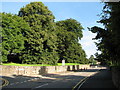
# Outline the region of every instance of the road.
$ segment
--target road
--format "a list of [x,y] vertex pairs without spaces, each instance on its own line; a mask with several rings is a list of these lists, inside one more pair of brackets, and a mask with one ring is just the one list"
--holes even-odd
[[87,80],[80,84],[77,90],[91,89],[95,90],[102,89],[100,90],[104,90],[108,89],[106,90],[112,89],[113,90],[117,90],[114,85],[112,81],[112,77],[111,72],[109,69],[103,69],[99,71],[100,72],[94,75],[95,76],[90,76]]
[[88,77],[94,74],[98,73],[99,69],[95,68],[97,69],[92,69],[83,71],[77,70],[79,71],[70,71],[59,73],[49,74],[45,75],[29,76],[15,76],[17,75],[9,76],[10,77],[6,76],[1,77],[9,81],[9,84],[8,85],[3,87],[2,90],[15,90],[13,89],[19,90],[19,89],[23,90],[24,87],[25,89],[26,90],[27,90],[27,88],[30,90],[36,90],[42,88],[61,88],[61,89],[63,88],[70,89],[70,90],[79,82],[86,77]]

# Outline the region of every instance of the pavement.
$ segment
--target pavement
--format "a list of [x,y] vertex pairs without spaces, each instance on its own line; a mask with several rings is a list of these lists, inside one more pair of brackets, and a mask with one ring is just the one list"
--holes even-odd
[[100,73],[94,74],[96,75],[91,76],[86,80],[84,82],[80,83],[78,88],[75,90],[82,90],[87,89],[96,90],[100,89],[101,90],[107,90],[111,89],[114,90],[118,90],[114,85],[112,81],[111,71],[107,69],[102,69],[98,72]]

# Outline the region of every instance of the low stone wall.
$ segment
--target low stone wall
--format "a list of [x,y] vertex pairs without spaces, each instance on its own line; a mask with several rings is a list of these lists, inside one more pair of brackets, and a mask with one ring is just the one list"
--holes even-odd
[[120,68],[116,67],[112,67],[111,70],[112,68],[112,79],[115,86],[120,90]]
[[10,66],[0,65],[1,70],[0,75],[4,76],[13,75],[40,75],[50,73],[61,72],[75,70],[84,69],[88,69],[91,67],[88,65],[77,65],[63,66]]

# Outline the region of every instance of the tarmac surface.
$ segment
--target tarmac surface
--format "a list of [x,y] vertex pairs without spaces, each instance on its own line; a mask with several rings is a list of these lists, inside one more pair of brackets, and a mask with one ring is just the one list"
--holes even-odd
[[112,81],[111,71],[110,71],[107,69],[103,69],[99,71],[100,72],[94,75],[95,76],[90,76],[86,81],[80,84],[77,90],[91,89],[92,90],[99,90],[97,89],[104,90],[102,89],[107,90],[112,89],[113,90],[117,90],[117,89],[114,85]]
[[1,77],[5,79],[10,82],[9,83],[9,84],[3,87],[2,86],[2,90],[34,90],[49,89],[62,89],[60,90],[67,89],[72,90],[75,85],[80,81],[85,78],[97,73],[98,73],[99,69],[100,68],[94,68],[93,70],[93,68],[89,70],[80,71],[82,70],[74,71],[70,71],[58,73],[50,74],[43,75],[33,76],[21,76],[23,75],[19,76],[14,75],[12,76],[3,76]]
[[70,71],[57,73],[53,73],[44,75],[26,76],[21,75],[17,76],[16,75],[10,76],[2,76],[2,78],[6,81],[4,82],[9,82],[1,88],[3,89],[1,90],[36,90],[49,89],[53,90],[51,89],[70,90],[81,90],[85,89],[92,90],[107,90],[111,89],[113,90],[117,90],[113,84],[112,81],[111,73],[108,69],[104,68],[92,68],[88,70],[86,70]]

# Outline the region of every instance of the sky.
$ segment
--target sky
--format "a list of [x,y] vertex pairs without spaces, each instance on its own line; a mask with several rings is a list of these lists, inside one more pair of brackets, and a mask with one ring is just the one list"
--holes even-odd
[[[100,17],[97,15],[100,14],[102,11],[102,7],[103,9],[104,4],[99,2],[43,2],[45,5],[46,6],[48,7],[51,12],[52,10],[52,12],[55,17],[55,21],[58,21],[67,19],[72,18],[78,21],[79,22],[80,22],[84,29],[83,32],[83,38],[79,41],[81,44],[86,53],[88,58],[91,56],[89,55],[93,55],[97,52],[97,48],[94,43],[95,41],[91,40],[97,35],[92,33],[86,28],[89,27],[89,28],[95,26],[103,27],[102,25],[97,23],[98,22],[95,22],[100,20]],[[1,2],[2,4],[2,9],[0,9],[0,12],[4,12],[8,13],[17,14],[21,7],[25,6],[27,4],[31,2]]]

